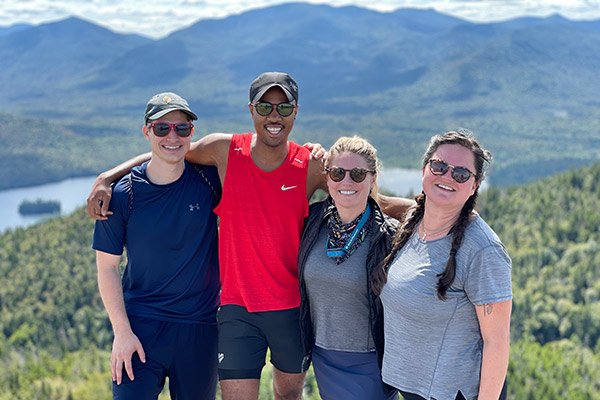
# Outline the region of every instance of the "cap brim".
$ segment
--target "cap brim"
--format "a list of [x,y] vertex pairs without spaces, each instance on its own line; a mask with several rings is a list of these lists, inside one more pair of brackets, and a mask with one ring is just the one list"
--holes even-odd
[[148,120],[155,120],[173,111],[180,111],[184,112],[189,115],[192,119],[192,120],[196,120],[199,118],[194,113],[189,110],[184,109],[176,107],[173,108],[167,109],[166,109],[159,112],[155,114],[148,118]]
[[289,102],[292,102],[296,100],[292,93],[289,92],[285,87],[280,84],[276,83],[272,83],[264,87],[256,94],[252,100],[252,103],[255,103],[262,98],[263,95],[271,88],[276,86],[282,89],[286,95],[287,98]]

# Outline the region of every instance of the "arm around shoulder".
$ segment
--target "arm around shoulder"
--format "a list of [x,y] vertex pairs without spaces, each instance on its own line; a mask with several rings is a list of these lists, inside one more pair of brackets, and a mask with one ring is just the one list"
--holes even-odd
[[228,155],[232,137],[232,134],[218,133],[212,133],[191,144],[190,149],[186,155],[186,160],[196,164],[211,165],[219,167],[226,165]]
[[414,200],[406,198],[385,196],[379,193],[377,195],[377,201],[382,211],[386,214],[400,221],[403,219],[408,209],[415,204]]
[[86,214],[96,220],[106,220],[108,215],[113,214],[108,209],[110,200],[112,196],[112,190],[110,184],[121,178],[131,171],[134,167],[142,164],[150,159],[151,153],[144,153],[124,162],[113,168],[100,174],[96,179],[92,187],[90,194],[87,199]]

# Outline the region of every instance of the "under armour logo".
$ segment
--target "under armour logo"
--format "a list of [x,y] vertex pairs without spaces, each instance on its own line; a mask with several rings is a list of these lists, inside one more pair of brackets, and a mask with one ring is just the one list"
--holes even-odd
[[223,361],[224,357],[224,353],[218,353],[218,362],[221,363]]
[[195,211],[194,210],[194,209],[199,210],[200,210],[200,204],[198,203],[194,204],[189,204],[190,213],[191,212]]

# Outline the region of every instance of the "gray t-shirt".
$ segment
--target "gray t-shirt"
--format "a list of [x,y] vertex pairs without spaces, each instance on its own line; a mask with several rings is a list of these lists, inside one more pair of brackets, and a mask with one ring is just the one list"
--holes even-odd
[[427,242],[421,240],[415,232],[393,262],[388,272],[388,281],[381,294],[384,311],[385,348],[382,372],[383,381],[404,391],[417,394],[427,399],[454,399],[459,389],[467,400],[477,398],[480,376],[483,343],[474,306],[504,301],[512,298],[511,279],[511,261],[504,247],[495,233],[478,215],[471,221],[466,230],[462,245],[457,253],[456,278],[447,293],[447,298],[444,302],[437,297],[436,287],[438,279],[436,275],[445,269],[451,246],[451,236]]
[[370,233],[361,245],[347,260],[337,265],[335,259],[327,257],[326,252],[327,228],[326,223],[320,231],[318,238],[310,252],[306,261],[304,276],[310,307],[311,316],[316,346],[329,350],[356,352],[367,352],[374,351],[374,344],[371,333],[369,321],[369,307],[367,289],[366,261],[372,234]]

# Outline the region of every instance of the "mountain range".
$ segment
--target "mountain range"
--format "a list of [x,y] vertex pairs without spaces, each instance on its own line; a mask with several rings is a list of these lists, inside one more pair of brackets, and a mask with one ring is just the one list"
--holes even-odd
[[[473,23],[430,10],[402,9],[385,13],[354,7],[290,3],[251,11],[221,19],[201,20],[156,41],[140,35],[122,35],[76,17],[37,26],[21,25],[0,29],[0,83],[5,91],[0,100],[0,111],[12,118],[39,118],[94,143],[93,131],[120,141],[139,134],[140,119],[146,100],[157,91],[172,90],[184,95],[200,116],[200,132],[251,130],[246,106],[249,83],[262,72],[274,69],[289,72],[300,85],[300,113],[292,138],[297,141],[318,141],[328,146],[341,134],[358,134],[372,140],[387,166],[416,167],[430,135],[458,127],[469,127],[497,157],[491,182],[501,184],[522,183],[600,159],[599,105],[600,77],[600,21],[572,21],[556,15],[545,18],[521,18],[495,23]],[[92,169],[100,170],[116,162],[109,148],[101,148]],[[11,134],[0,127],[0,139]]]

